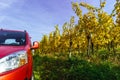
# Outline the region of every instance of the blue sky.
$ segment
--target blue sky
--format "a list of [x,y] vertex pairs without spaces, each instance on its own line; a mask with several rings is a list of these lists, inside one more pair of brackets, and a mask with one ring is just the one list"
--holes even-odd
[[[48,34],[52,31],[54,31],[54,26],[58,24],[61,31],[62,28],[62,26],[65,22],[69,22],[69,18],[70,20],[71,16],[75,16],[74,10],[73,12],[71,5],[72,7],[71,2],[86,2],[93,5],[98,6],[99,4],[99,0],[0,0],[0,28],[6,29],[23,30],[27,30],[31,37],[32,37],[32,41],[38,40],[39,42],[41,39],[41,38],[44,34]],[[107,0],[107,7],[106,5],[105,11],[109,12],[110,13],[113,8],[114,4],[116,0]],[[85,11],[84,8],[81,10]]]

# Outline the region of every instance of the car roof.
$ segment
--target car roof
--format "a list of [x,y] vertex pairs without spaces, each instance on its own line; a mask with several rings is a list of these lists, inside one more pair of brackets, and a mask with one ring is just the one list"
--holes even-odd
[[22,31],[23,30],[12,30],[4,29],[0,29],[0,31],[6,31],[17,32],[26,32],[26,30]]

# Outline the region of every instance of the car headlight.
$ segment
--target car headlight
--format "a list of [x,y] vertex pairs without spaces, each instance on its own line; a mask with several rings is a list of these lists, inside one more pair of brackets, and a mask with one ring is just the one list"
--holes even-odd
[[11,54],[7,56],[0,59],[0,73],[4,72],[18,68],[28,63],[28,59],[26,51],[22,50],[23,51],[19,51]]

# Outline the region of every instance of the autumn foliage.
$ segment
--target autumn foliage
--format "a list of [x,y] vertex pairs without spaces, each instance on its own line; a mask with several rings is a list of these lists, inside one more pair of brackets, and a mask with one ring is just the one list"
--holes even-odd
[[[79,54],[83,54],[82,53],[89,57],[90,57],[91,54],[95,54],[97,52],[102,49],[105,49],[109,51],[110,52],[116,53],[116,49],[120,46],[120,1],[118,0],[116,0],[116,4],[114,6],[114,10],[112,10],[112,13],[108,14],[108,13],[104,11],[104,6],[105,8],[106,1],[104,1],[100,3],[100,7],[95,7],[83,2],[79,3],[72,3],[72,7],[78,17],[79,21],[75,21],[75,17],[73,15],[71,18],[69,22],[65,22],[62,27],[62,31],[59,30],[59,26],[57,25],[55,26],[55,30],[48,35],[44,35],[41,41],[40,42],[40,47],[38,51],[36,51],[40,54],[48,54],[59,53],[64,54],[69,53],[69,56],[73,56],[71,55],[75,53]],[[82,6],[88,10],[87,12],[83,14],[81,8]],[[74,23],[79,22],[76,24]]]

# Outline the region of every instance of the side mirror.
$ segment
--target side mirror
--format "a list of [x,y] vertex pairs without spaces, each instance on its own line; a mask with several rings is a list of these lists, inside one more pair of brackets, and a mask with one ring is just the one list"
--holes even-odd
[[34,42],[33,43],[32,49],[36,49],[39,48],[39,42],[36,41]]

